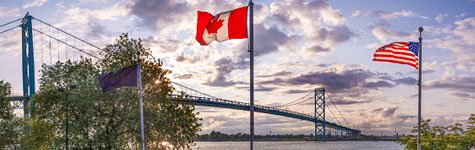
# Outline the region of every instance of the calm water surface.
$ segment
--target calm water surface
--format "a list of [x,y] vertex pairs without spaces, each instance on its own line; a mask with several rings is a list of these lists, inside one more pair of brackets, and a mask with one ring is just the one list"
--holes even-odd
[[[254,142],[254,149],[259,150],[401,150],[405,147],[403,146],[391,141],[320,141],[316,142],[310,141],[298,141],[296,142]],[[196,142],[196,145],[191,148],[194,150],[244,150],[249,149],[249,142]]]

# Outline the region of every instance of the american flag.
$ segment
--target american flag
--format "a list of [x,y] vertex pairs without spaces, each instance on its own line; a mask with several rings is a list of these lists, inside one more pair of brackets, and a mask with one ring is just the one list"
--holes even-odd
[[395,42],[388,44],[381,47],[376,50],[373,56],[373,61],[391,62],[392,63],[406,64],[412,66],[417,69],[418,69],[418,56],[419,42]]

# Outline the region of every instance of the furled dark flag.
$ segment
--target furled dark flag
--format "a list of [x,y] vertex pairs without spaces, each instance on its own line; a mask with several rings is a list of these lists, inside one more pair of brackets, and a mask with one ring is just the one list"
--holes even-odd
[[98,80],[100,85],[104,92],[110,91],[123,86],[137,86],[137,73],[138,65],[134,65],[122,69],[115,72],[111,72],[104,74],[99,75]]

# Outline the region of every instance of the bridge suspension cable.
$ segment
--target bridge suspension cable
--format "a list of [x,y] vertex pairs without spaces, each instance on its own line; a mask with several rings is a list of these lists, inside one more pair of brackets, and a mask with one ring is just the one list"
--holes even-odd
[[[33,30],[50,38],[62,43],[63,44],[64,44],[77,50],[88,55],[97,59],[101,59],[100,58],[90,53],[86,52],[86,51],[76,47],[65,42],[48,34],[45,33],[34,28],[31,29]],[[58,58],[59,56],[59,48],[58,50]],[[50,42],[50,49],[51,47],[51,40]],[[51,51],[50,54],[51,56]]]
[[[32,28],[32,30],[50,38],[49,42],[50,56],[50,65],[52,62],[52,55],[51,51],[52,47],[51,39],[53,39],[67,46],[77,50],[85,54],[95,58],[99,60],[99,57],[92,54],[93,53],[87,52],[87,51],[76,46],[72,45],[65,41],[51,35],[51,30],[50,28],[48,33],[43,32],[41,24],[40,25],[40,30],[36,29],[37,28]],[[57,33],[61,32],[71,37],[75,40],[77,39],[78,40],[96,49],[103,51],[104,50],[95,45],[82,39],[81,39],[74,35],[65,31],[46,22],[33,16],[32,15],[32,19],[36,20],[39,22],[57,30],[57,31],[56,35],[60,35]],[[11,24],[22,20],[24,18],[19,18],[12,21],[0,25],[0,28]],[[17,25],[15,26],[7,29],[0,32],[0,34],[6,33],[7,32],[13,30],[18,27],[21,27],[21,25]],[[41,61],[43,64],[43,45],[40,46],[41,54]],[[59,44],[58,42],[57,48],[58,56],[58,60],[60,59],[59,48]],[[43,44],[43,38],[44,37],[40,36],[40,43]],[[67,53],[66,56],[67,58]]]
[[194,89],[188,87],[178,83],[172,81],[171,83],[179,86],[186,89],[197,93],[202,95],[217,99],[221,99],[214,96],[204,93]]
[[274,107],[284,107],[291,106],[302,103],[303,102],[308,99],[304,99],[306,98],[312,94],[313,92],[313,90],[309,92],[304,96],[302,97],[287,103],[281,105],[273,106]]
[[1,32],[0,33],[1,34],[5,33],[14,29],[20,26],[16,26],[5,30]]
[[4,24],[0,25],[0,28],[8,25],[15,22],[22,20],[22,18],[20,18],[15,20],[14,20]]
[[329,93],[327,91],[327,94],[330,99],[330,100],[334,106],[337,110],[340,115],[343,119],[347,126],[350,127],[350,126],[347,121],[341,113],[340,111],[332,99]]
[[[21,20],[23,18],[19,18],[19,19],[14,20],[4,24],[0,25],[0,28],[8,25]],[[2,31],[0,33],[1,34],[5,33],[14,29],[21,26],[17,25],[15,26],[10,28]]]
[[328,110],[330,110],[330,112],[335,119],[338,123],[338,124],[342,124],[341,123],[338,119],[334,114],[332,110],[331,110],[329,106],[327,106]]
[[68,35],[89,45],[97,49],[102,51],[104,49],[102,49],[97,46],[79,38],[65,31],[54,26],[39,19],[35,17],[31,17],[34,19],[42,23],[55,29],[62,32],[63,33]]

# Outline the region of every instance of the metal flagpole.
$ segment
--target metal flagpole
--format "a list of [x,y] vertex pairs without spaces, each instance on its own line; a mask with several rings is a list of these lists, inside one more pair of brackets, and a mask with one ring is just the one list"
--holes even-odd
[[140,98],[140,111],[141,129],[142,146],[142,150],[145,150],[145,145],[144,128],[143,111],[143,101],[142,90],[141,73],[141,66],[140,55],[140,51],[137,52],[138,62],[138,72],[137,70],[138,78],[138,82]]
[[249,43],[250,61],[250,149],[253,150],[254,129],[254,77],[253,79],[254,71],[254,63],[253,36],[253,4],[252,0],[250,0],[249,4],[250,14],[250,24],[249,22],[250,28],[249,27],[250,35]]
[[418,142],[417,149],[420,150],[421,150],[421,94],[422,82],[421,84],[422,77],[421,72],[422,74],[422,39],[421,35],[423,30],[423,27],[419,27],[418,29],[420,33],[419,42],[419,50],[418,54],[419,58],[418,63],[419,67],[418,72],[419,79],[418,80]]

